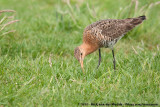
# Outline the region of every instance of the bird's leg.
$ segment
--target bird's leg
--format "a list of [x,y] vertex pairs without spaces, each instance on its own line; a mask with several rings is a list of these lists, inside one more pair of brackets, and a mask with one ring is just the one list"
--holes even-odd
[[97,68],[98,69],[100,65],[101,61],[101,51],[99,47],[99,60]]
[[112,49],[113,61],[114,66],[114,70],[116,70],[115,64],[116,62],[115,61],[114,50]]

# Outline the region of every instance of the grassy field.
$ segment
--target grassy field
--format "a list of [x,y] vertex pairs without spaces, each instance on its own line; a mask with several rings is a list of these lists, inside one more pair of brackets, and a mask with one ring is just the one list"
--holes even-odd
[[[0,10],[8,9],[12,9],[16,11],[14,20],[15,19],[21,20],[20,21],[9,26],[4,30],[0,32],[0,107],[7,106],[18,106],[22,107],[37,106],[82,106],[77,103],[99,103],[109,104],[113,103],[150,104],[160,104],[160,29],[160,2],[157,0],[132,0],[134,1],[126,0],[93,0],[95,1],[87,0],[40,0],[0,0]],[[117,72],[114,72],[113,67],[111,50],[107,49],[102,49],[102,62],[98,70],[95,69],[98,63],[98,51],[86,57],[84,63],[85,75],[81,70],[80,64],[74,57],[74,48],[82,43],[82,34],[85,27],[90,24],[98,20],[111,18],[116,19],[141,16],[142,15],[146,15],[147,19],[144,23],[132,30],[116,44],[114,48],[115,50]],[[17,32],[2,35],[4,32],[15,29]],[[0,16],[0,18],[5,15],[9,15],[9,13],[5,13]]]

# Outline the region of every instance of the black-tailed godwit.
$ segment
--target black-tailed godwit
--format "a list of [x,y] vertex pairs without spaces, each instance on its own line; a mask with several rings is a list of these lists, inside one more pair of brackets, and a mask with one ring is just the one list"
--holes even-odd
[[80,62],[82,70],[84,73],[83,65],[83,61],[85,56],[92,53],[98,49],[99,49],[99,60],[97,68],[99,67],[101,60],[101,52],[100,48],[102,48],[103,47],[112,49],[113,58],[114,70],[116,69],[114,53],[113,47],[117,42],[117,41],[121,39],[125,34],[136,26],[142,23],[146,18],[145,16],[141,16],[136,18],[118,19],[111,19],[101,20],[94,23],[86,27],[83,33],[83,41],[82,45],[79,46],[75,48],[74,53],[75,58]]

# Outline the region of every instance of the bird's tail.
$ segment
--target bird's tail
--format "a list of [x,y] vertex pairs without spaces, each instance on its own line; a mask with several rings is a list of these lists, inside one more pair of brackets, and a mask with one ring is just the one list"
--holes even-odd
[[146,20],[146,16],[144,15],[142,16],[137,17],[140,18],[142,19],[140,20]]
[[144,20],[146,20],[146,16],[144,15],[142,16],[140,16],[136,18],[133,18],[131,22],[130,23],[130,24],[135,25],[141,24],[143,21]]

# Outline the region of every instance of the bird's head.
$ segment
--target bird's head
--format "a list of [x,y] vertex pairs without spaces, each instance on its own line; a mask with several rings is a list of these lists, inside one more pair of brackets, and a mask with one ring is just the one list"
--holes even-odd
[[74,55],[76,59],[80,62],[83,73],[84,71],[83,66],[83,62],[85,55],[85,54],[82,48],[80,47],[76,47],[74,51]]

